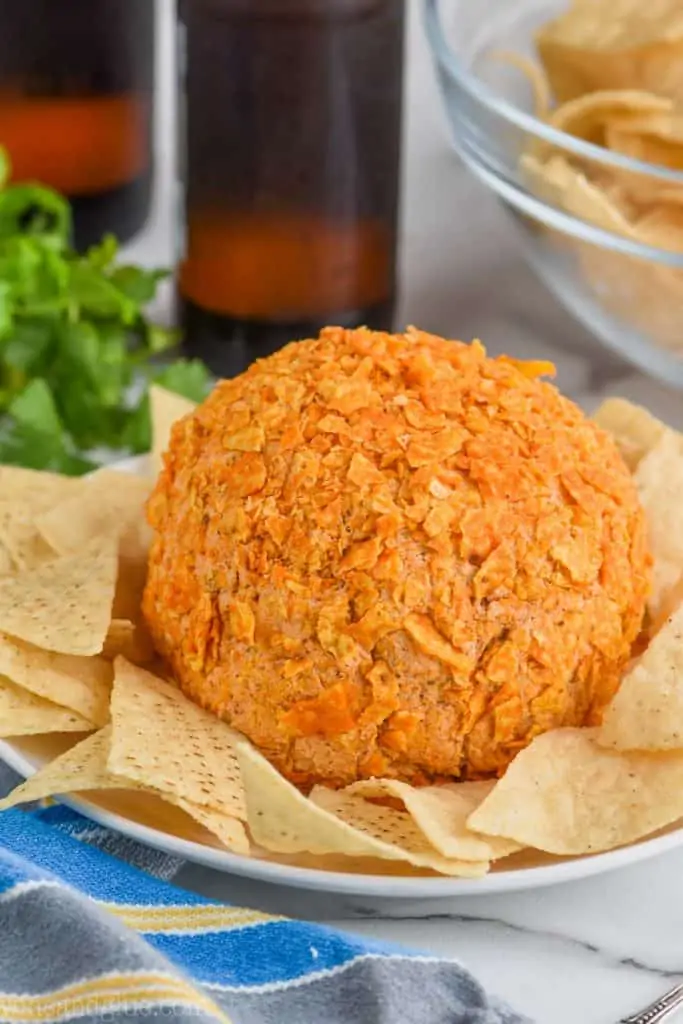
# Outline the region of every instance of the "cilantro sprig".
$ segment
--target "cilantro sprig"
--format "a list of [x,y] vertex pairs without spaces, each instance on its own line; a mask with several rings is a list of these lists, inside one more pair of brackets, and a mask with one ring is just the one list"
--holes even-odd
[[71,210],[67,200],[51,189],[37,184],[8,184],[10,169],[6,154],[0,147],[0,462],[77,474],[91,469],[98,460],[92,451],[105,449],[138,454],[151,446],[147,386],[152,380],[199,402],[210,388],[210,374],[200,361],[177,360],[160,370],[158,357],[171,352],[179,341],[176,332],[152,322],[144,312],[169,272],[118,263],[118,243],[111,234],[84,254],[77,253],[71,246]]

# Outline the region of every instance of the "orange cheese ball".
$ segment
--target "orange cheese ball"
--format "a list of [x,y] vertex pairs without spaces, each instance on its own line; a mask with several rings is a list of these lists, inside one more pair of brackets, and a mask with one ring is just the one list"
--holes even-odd
[[248,736],[284,774],[305,789],[316,782],[336,786],[373,776],[389,776],[420,784],[430,780],[496,776],[535,735],[559,726],[594,724],[615,690],[641,627],[650,572],[645,523],[632,479],[612,440],[540,376],[553,366],[488,358],[480,342],[466,345],[412,330],[400,335],[327,328],[318,338],[289,345],[232,380],[221,382],[203,405],[176,425],[147,514],[155,535],[143,608],[155,642],[188,696]]

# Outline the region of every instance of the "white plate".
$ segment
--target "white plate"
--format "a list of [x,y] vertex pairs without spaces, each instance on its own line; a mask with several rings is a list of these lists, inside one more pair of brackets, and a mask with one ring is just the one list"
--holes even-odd
[[[193,840],[171,830],[180,820],[172,807],[150,802],[143,805],[138,794],[106,794],[87,799],[78,797],[62,798],[63,802],[94,821],[139,842],[194,863],[232,874],[281,885],[321,892],[380,898],[428,899],[501,893],[548,886],[581,879],[636,863],[683,846],[683,826],[678,825],[655,837],[617,850],[591,856],[572,858],[555,858],[529,851],[507,860],[482,879],[462,879],[447,877],[393,876],[323,870],[236,855],[210,843]],[[48,738],[34,738],[0,742],[0,757],[23,777],[29,777],[51,758],[44,748]],[[175,816],[173,825],[157,821],[162,815]],[[152,819],[156,825],[144,823]]]
[[[365,874],[349,871],[330,870],[232,854],[216,844],[208,834],[191,825],[188,819],[169,805],[138,794],[120,792],[65,798],[64,802],[92,820],[137,841],[188,861],[221,871],[262,881],[313,891],[381,898],[430,899],[499,893],[548,886],[581,879],[640,862],[683,845],[683,823],[677,823],[656,836],[614,851],[576,858],[556,858],[528,850],[500,863],[483,879],[470,879],[424,876],[406,869],[405,875]],[[0,755],[20,776],[29,777],[57,754],[64,737],[32,737],[0,742]],[[133,459],[115,466],[123,471],[143,472],[146,459]]]

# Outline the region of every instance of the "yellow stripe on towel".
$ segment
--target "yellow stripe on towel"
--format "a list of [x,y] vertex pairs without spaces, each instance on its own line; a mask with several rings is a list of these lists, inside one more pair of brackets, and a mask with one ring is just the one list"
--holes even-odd
[[99,906],[116,917],[131,929],[143,933],[186,932],[212,930],[231,931],[281,919],[257,911],[213,905],[183,906],[158,906],[128,905],[101,901],[97,901]]
[[182,979],[161,973],[143,972],[134,974],[110,973],[100,977],[74,983],[41,995],[17,995],[0,993],[0,1015],[3,1019],[20,1024],[24,1022],[45,1022],[67,1016],[74,1017],[87,1014],[102,1015],[110,1012],[133,1011],[138,1004],[172,1005],[202,1010],[221,1024],[231,1024],[230,1018],[210,999]]

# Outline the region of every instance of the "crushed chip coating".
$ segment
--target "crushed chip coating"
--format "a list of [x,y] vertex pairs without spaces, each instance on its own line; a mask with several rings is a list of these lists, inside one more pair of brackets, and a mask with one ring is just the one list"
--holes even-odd
[[246,816],[243,788],[234,744],[238,738],[229,727],[192,703],[171,685],[120,657],[115,661],[115,678],[111,701],[112,735],[108,766],[111,772],[167,794],[243,820]]
[[14,683],[37,696],[66,708],[85,719],[91,726],[100,727],[109,720],[109,701],[113,676],[112,666],[104,658],[97,656],[88,658],[54,653],[4,635],[0,634],[0,675],[4,675]]
[[175,425],[161,476],[147,508],[155,534],[143,609],[158,650],[167,658],[185,693],[245,734],[287,777],[306,788],[318,781],[337,786],[380,775],[423,784],[432,779],[495,776],[538,732],[595,721],[611,697],[641,624],[650,575],[645,526],[634,485],[613,441],[537,374],[548,369],[487,357],[482,345],[447,341],[412,329],[402,336],[329,327],[316,339],[290,345],[219,387],[198,409]]
[[0,737],[22,736],[54,732],[86,732],[92,730],[92,724],[79,715],[40,697],[16,685],[0,674]]
[[46,562],[20,575],[9,575],[0,578],[0,631],[49,651],[86,656],[99,653],[102,649],[111,618],[118,564],[116,544],[104,538],[89,544],[78,553]]

